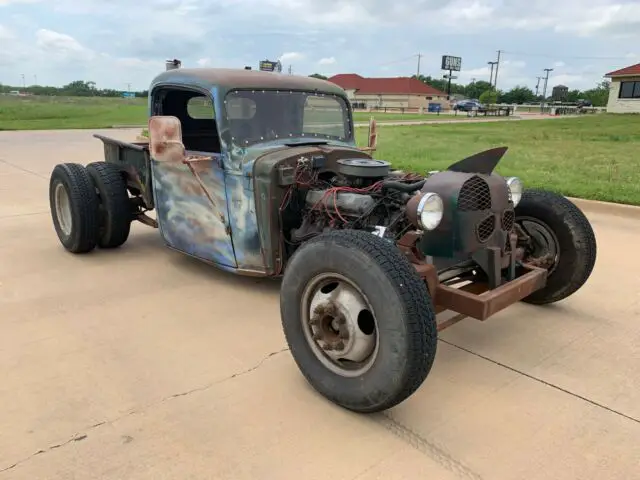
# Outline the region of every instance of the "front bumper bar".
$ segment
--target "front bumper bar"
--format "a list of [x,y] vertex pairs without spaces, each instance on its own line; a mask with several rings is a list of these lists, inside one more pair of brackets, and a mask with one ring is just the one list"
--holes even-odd
[[454,311],[466,317],[471,317],[482,321],[513,304],[521,300],[546,285],[547,275],[547,270],[545,269],[525,264],[520,267],[525,272],[514,279],[490,290],[488,285],[481,283],[472,283],[456,288],[439,283],[436,270],[431,264],[416,265],[419,275],[425,279],[437,313],[447,310]]

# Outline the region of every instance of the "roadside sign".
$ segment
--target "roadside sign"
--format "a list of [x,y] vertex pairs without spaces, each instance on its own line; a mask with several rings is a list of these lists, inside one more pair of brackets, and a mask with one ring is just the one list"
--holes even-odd
[[135,96],[135,92],[123,92],[122,96],[125,98],[134,98]]
[[442,58],[441,70],[460,71],[461,69],[461,57],[457,57],[448,55],[443,55]]
[[280,61],[276,61],[264,60],[265,61],[260,61],[259,66],[259,70],[261,71],[278,72],[278,73],[282,71],[282,66]]

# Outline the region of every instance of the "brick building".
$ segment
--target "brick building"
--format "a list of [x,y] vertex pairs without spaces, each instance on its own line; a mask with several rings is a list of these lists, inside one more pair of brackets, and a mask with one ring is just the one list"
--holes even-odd
[[444,108],[448,105],[447,94],[424,83],[414,78],[406,77],[376,78],[366,78],[356,74],[339,74],[327,79],[345,90],[349,98],[356,108],[364,108],[368,109],[383,108],[397,109],[399,108],[428,110],[429,104],[439,104]]
[[605,76],[611,79],[611,84],[607,107],[607,112],[614,113],[640,113],[640,63],[607,73]]

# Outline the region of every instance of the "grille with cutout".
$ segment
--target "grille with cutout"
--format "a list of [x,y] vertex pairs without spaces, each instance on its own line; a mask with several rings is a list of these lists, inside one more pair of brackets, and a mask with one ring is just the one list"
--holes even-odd
[[464,183],[460,191],[458,201],[458,209],[461,211],[476,211],[487,210],[491,208],[491,194],[489,186],[483,179],[475,175]]
[[486,242],[493,233],[495,229],[495,218],[493,215],[486,218],[481,222],[477,225],[476,230],[477,237],[480,242]]
[[512,230],[514,225],[515,214],[513,210],[508,210],[504,212],[502,219],[502,230],[506,231],[508,232]]

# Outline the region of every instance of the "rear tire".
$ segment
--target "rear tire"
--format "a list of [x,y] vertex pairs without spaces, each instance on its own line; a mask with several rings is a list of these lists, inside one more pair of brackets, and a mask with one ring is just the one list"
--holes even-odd
[[116,165],[105,162],[95,162],[87,165],[87,171],[91,177],[99,196],[100,206],[100,225],[98,241],[98,247],[107,249],[119,247],[126,242],[130,233],[131,222],[132,218],[131,207],[126,184],[121,171]]
[[397,405],[414,393],[427,377],[435,358],[437,342],[437,326],[430,296],[425,283],[418,275],[415,269],[395,245],[367,232],[343,230],[324,233],[305,243],[294,254],[286,267],[281,290],[281,314],[284,333],[294,359],[309,383],[321,394],[331,401],[349,410],[364,413],[378,412]]
[[98,198],[90,177],[83,165],[72,163],[64,163],[55,166],[50,177],[49,192],[50,209],[55,230],[60,241],[65,249],[73,253],[87,253],[95,248],[97,241],[99,226]]
[[565,299],[577,291],[586,283],[594,268],[597,254],[597,244],[594,232],[588,219],[580,209],[564,196],[543,190],[526,190],[515,210],[515,220],[534,240],[534,246],[538,251],[532,256],[539,257],[547,253],[555,259],[549,270],[546,286],[525,298],[523,302],[540,305],[553,303]]

